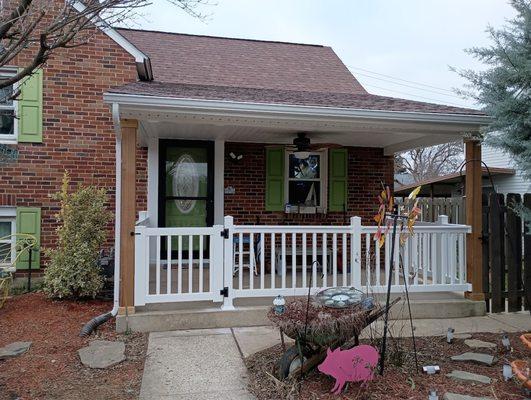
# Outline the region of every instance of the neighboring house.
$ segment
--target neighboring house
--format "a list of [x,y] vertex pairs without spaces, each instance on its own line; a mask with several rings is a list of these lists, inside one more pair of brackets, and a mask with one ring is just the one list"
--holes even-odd
[[[360,245],[350,241],[354,233],[361,234],[359,224],[371,225],[382,183],[393,185],[393,153],[416,147],[453,141],[477,130],[489,120],[479,111],[368,94],[329,46],[213,37],[126,29],[98,31],[89,44],[57,55],[23,87],[19,104],[8,105],[21,119],[2,135],[3,142],[19,148],[19,160],[0,169],[0,221],[9,220],[5,228],[38,235],[42,248],[55,245],[54,218],[58,205],[48,195],[59,190],[62,174],[68,169],[73,183],[93,184],[107,188],[116,215],[114,244],[121,278],[120,307],[136,307],[151,302],[206,300],[220,301],[226,298],[304,293],[309,283],[306,274],[296,282],[298,271],[286,272],[288,255],[293,265],[301,259],[305,268],[315,264],[304,257],[319,258],[323,271],[314,287],[340,283],[361,286]],[[460,275],[447,281],[444,276],[417,290],[468,290],[462,258],[459,263]],[[24,260],[17,265],[18,269],[28,268]],[[232,283],[233,273],[237,273],[236,288]],[[250,269],[242,273],[244,262]]]
[[[509,155],[497,149],[492,148],[488,146],[482,146],[482,187],[484,193],[488,193],[494,190],[502,194],[514,193],[523,195],[527,193],[531,193],[531,182],[524,177],[521,171],[517,169],[514,163]],[[409,174],[395,174],[395,195],[400,197],[406,196],[416,187],[420,185],[422,186],[421,192],[418,194],[422,197],[460,197],[464,195],[465,176],[466,164],[463,171],[427,179],[419,182],[414,182]]]

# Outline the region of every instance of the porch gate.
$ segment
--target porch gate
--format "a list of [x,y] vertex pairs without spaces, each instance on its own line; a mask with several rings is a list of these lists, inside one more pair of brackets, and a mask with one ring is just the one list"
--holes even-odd
[[[240,298],[306,295],[309,289],[313,293],[332,286],[352,286],[369,293],[382,293],[386,291],[390,270],[391,242],[387,239],[384,248],[378,249],[374,240],[375,226],[361,226],[361,217],[352,217],[348,226],[292,226],[234,225],[232,217],[227,216],[223,225],[199,228],[152,228],[139,224],[135,231],[135,306],[142,306],[148,303],[181,302],[206,300],[223,303],[225,309],[232,309],[234,300]],[[414,235],[407,237],[403,246],[398,245],[400,238],[396,238],[392,292],[403,292],[405,282],[411,292],[458,291],[471,290],[466,278],[465,239],[469,226],[448,224],[448,218],[441,215],[436,223],[418,223]]]

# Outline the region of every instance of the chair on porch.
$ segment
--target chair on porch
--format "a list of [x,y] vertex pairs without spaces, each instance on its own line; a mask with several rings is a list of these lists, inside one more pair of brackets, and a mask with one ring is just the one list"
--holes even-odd
[[[243,235],[242,238],[242,249],[241,253],[242,259],[242,263],[241,267],[247,267],[250,269],[252,268],[255,276],[259,275],[258,274],[258,268],[257,270],[258,261],[260,258],[260,237],[259,235],[252,245],[253,246],[254,254],[253,258],[251,258],[251,241],[249,235]],[[240,256],[240,237],[236,235],[233,238],[233,277],[237,274],[240,265],[238,261]],[[248,263],[243,262],[246,256]]]

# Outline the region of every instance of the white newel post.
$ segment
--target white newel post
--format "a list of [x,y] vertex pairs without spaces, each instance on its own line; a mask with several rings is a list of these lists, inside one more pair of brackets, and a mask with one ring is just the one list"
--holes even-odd
[[146,272],[149,267],[149,262],[147,241],[147,237],[145,233],[146,226],[135,226],[135,264],[134,269],[135,273],[134,298],[134,306],[144,306],[146,302],[146,296],[148,293],[146,292],[147,284],[146,280],[148,279]]
[[350,221],[351,227],[351,266],[352,286],[358,289],[361,289],[361,226],[361,217],[351,217]]
[[223,304],[221,308],[223,310],[234,310],[233,300],[234,296],[233,289],[233,231],[233,216],[225,216],[224,221],[224,228],[226,233],[224,241],[224,261],[223,265],[224,275],[224,281],[222,284],[221,288],[228,288],[228,296],[223,298]]
[[[449,274],[449,258],[448,237],[448,233],[443,231],[439,235],[438,242],[439,254],[441,262],[440,267],[441,275],[441,279],[440,283],[443,284],[450,283],[448,282]],[[448,216],[444,215],[439,215],[437,222],[438,225],[444,226],[449,224],[449,220]]]
[[211,286],[210,291],[219,296],[216,301],[220,301],[224,300],[223,295],[219,292],[224,286],[224,236],[223,238],[224,229],[224,225],[213,225],[215,237],[211,237],[211,246],[212,244],[210,260],[210,278]]

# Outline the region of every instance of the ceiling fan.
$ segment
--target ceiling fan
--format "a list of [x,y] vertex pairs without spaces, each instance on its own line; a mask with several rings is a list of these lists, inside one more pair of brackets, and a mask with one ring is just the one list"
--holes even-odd
[[326,148],[334,148],[341,147],[340,145],[329,143],[319,143],[311,144],[310,138],[308,137],[306,132],[298,132],[297,137],[293,139],[293,145],[287,146],[288,150],[294,151],[294,156],[299,159],[306,159],[310,156],[310,152],[320,150]]

